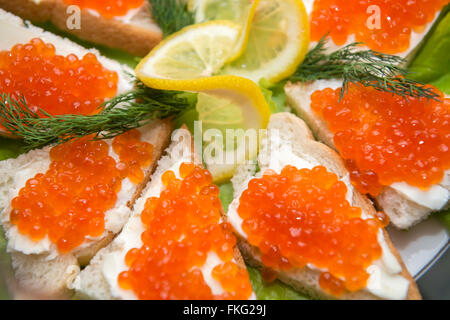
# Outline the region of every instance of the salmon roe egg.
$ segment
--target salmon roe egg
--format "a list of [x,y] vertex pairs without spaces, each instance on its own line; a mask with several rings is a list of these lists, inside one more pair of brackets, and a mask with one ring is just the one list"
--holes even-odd
[[353,1],[343,0],[315,0],[311,17],[311,39],[317,41],[328,33],[336,45],[342,45],[346,43],[350,35],[354,35],[357,42],[364,42],[370,49],[386,53],[394,54],[406,51],[410,46],[410,42],[412,31],[423,32],[426,25],[432,21],[437,13],[449,0],[357,0]]
[[52,115],[71,114],[93,114],[106,99],[114,97],[117,91],[118,76],[116,72],[109,71],[102,66],[93,53],[87,53],[81,60],[73,53],[65,57],[55,54],[55,47],[49,43],[45,43],[40,39],[36,38],[25,44],[17,44],[9,51],[0,51],[0,91],[12,95],[17,98],[24,96],[28,106],[31,110],[36,112],[41,109]]
[[375,218],[361,219],[361,208],[351,206],[346,199],[347,187],[335,174],[328,172],[325,167],[319,166],[309,169],[299,169],[288,165],[278,174],[270,170],[266,171],[262,177],[250,180],[248,187],[241,195],[237,212],[243,220],[242,227],[248,238],[248,242],[259,249],[264,265],[275,270],[288,270],[294,267],[302,268],[309,263],[320,269],[325,269],[327,274],[321,274],[320,285],[324,291],[337,296],[346,291],[356,291],[365,287],[369,276],[366,270],[374,261],[380,258],[382,251],[377,236],[382,227]]
[[334,142],[337,149],[345,160],[353,183],[360,192],[376,196],[383,188],[396,182],[405,182],[412,186],[426,190],[434,184],[439,184],[443,180],[445,170],[450,169],[450,99],[446,99],[443,94],[439,92],[441,102],[422,98],[403,98],[397,95],[379,91],[373,88],[354,84],[350,84],[348,92],[339,103],[339,90],[325,89],[314,92],[311,97],[311,107],[313,111],[327,122],[329,130],[334,134]]
[[118,136],[114,139],[112,144],[114,152],[119,155],[121,162],[119,168],[127,169],[126,176],[135,184],[142,182],[144,178],[144,171],[140,168],[146,167],[150,164],[152,160],[153,146],[149,143],[141,141],[141,132],[138,130],[131,130]]
[[125,0],[127,1],[119,0],[64,0],[65,3],[71,5],[76,5],[83,9],[89,9],[94,10],[106,18],[112,18],[125,15],[132,9],[140,8],[143,4],[145,0]]
[[[120,170],[116,162],[109,154],[110,147],[107,142],[92,140],[93,135],[53,147],[50,151],[51,163],[46,173],[40,173],[28,180],[17,196],[11,202],[12,210],[10,214],[10,222],[17,226],[19,232],[35,241],[43,240],[47,235],[50,241],[55,244],[61,253],[68,253],[81,245],[87,237],[97,237],[103,235],[105,228],[105,212],[114,207],[117,200],[117,194],[121,188],[121,183],[127,170]],[[124,145],[130,142],[122,141]],[[130,141],[134,145],[136,141]]]
[[[132,290],[139,299],[154,299],[159,300],[174,299],[178,300],[219,299],[248,299],[252,293],[252,289],[247,271],[236,264],[233,259],[236,240],[228,224],[221,222],[221,206],[218,187],[212,184],[211,174],[206,170],[191,163],[182,163],[179,170],[181,179],[178,179],[173,171],[166,171],[161,178],[164,188],[159,197],[148,198],[141,216],[145,231],[141,234],[142,247],[129,250],[125,257],[125,262],[129,269],[118,275],[118,283],[123,290]],[[206,282],[201,268],[211,254],[215,255],[222,261],[212,268],[211,277],[219,283],[224,290],[223,294],[214,294]]]

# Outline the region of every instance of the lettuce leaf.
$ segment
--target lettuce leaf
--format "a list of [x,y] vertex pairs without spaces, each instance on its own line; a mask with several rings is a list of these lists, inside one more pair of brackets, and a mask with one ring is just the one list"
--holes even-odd
[[255,268],[247,266],[249,274],[253,289],[256,295],[258,300],[311,300],[307,297],[297,292],[293,289],[287,285],[277,280],[271,283],[267,283],[263,278],[259,270]]
[[12,277],[12,274],[10,264],[10,260],[9,256],[6,251],[6,240],[4,236],[4,232],[0,226],[0,300],[12,299],[11,298],[6,281]]
[[5,160],[10,158],[14,158],[24,152],[24,146],[22,142],[20,140],[10,139],[0,137],[0,161]]
[[[450,5],[447,5],[442,11],[437,24],[432,31],[427,37],[424,44],[421,48],[409,67],[409,72],[408,77],[425,83],[429,83],[433,81],[437,81],[438,88],[441,83],[437,80],[443,77],[450,73]],[[448,80],[441,90],[448,92]]]
[[446,228],[450,231],[450,209],[448,209],[437,213],[436,215],[439,220],[444,224]]
[[269,82],[265,79],[260,79],[259,86],[268,104],[272,114],[282,112],[289,111],[289,109],[286,105],[286,96],[284,90],[285,81],[280,82],[275,85]]
[[220,201],[221,201],[224,212],[227,212],[229,206],[233,199],[233,192],[234,192],[232,183],[231,182],[227,182],[220,185],[219,186],[220,191],[219,196]]

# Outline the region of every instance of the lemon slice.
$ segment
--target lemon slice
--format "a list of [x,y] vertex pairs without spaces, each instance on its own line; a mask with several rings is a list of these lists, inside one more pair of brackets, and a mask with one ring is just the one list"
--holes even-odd
[[142,74],[148,77],[160,79],[192,79],[211,76],[220,70],[233,52],[234,47],[240,34],[240,26],[230,21],[212,21],[187,27],[168,37],[152,50],[139,64],[136,69],[137,75]]
[[[207,168],[212,174],[214,183],[221,183],[230,179],[234,174],[238,166],[246,161],[253,159],[257,156],[258,148],[258,141],[253,136],[259,134],[258,130],[266,128],[271,114],[270,109],[259,87],[252,81],[245,78],[229,75],[218,76],[189,80],[152,79],[144,77],[140,73],[139,79],[151,87],[156,89],[198,92],[197,110],[202,126],[202,140],[207,143],[202,143],[203,151],[203,158]],[[232,139],[227,137],[227,129],[231,131]],[[217,139],[222,139],[222,143],[217,144]],[[214,136],[218,138],[210,141]],[[245,137],[250,135],[249,140]]]
[[256,158],[258,151],[258,130],[255,128],[247,128],[245,119],[241,106],[231,99],[203,93],[198,94],[198,100],[196,108],[202,128],[202,141],[203,159],[207,169],[212,173],[214,183],[221,183],[230,179],[234,174],[238,165],[243,164]]
[[275,83],[291,75],[303,60],[307,52],[309,43],[309,27],[308,16],[303,3],[301,0],[261,0],[258,5],[253,19],[252,20],[248,41],[244,53],[236,60],[226,66],[222,72],[224,74],[232,74],[248,78],[258,83],[262,78],[266,78],[270,82]]
[[199,23],[212,20],[230,20],[235,22],[239,22],[245,14],[245,11],[247,7],[251,6],[252,2],[251,0],[190,0],[189,3],[189,8],[195,12],[195,19],[196,23]]
[[241,56],[245,49],[248,40],[253,19],[260,0],[190,0],[190,6],[195,13],[195,21],[199,23],[212,20],[230,20],[241,26],[241,32],[233,52],[230,56],[227,62],[231,62]]

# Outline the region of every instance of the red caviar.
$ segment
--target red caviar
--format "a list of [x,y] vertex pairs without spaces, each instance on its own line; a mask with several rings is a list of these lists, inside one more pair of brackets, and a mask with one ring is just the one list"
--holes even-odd
[[143,167],[147,167],[152,161],[153,146],[146,142],[141,142],[141,132],[138,130],[131,130],[119,136],[118,136],[113,140],[112,144],[114,152],[119,155],[121,162],[118,167],[127,171],[126,176],[134,183],[140,183],[144,178],[144,173],[142,169]]
[[87,53],[81,60],[73,54],[66,56],[56,55],[54,46],[49,43],[45,43],[40,39],[36,38],[25,44],[17,44],[9,51],[0,51],[0,91],[19,98],[24,94],[28,107],[33,111],[44,110],[51,115],[70,114],[90,114],[95,113],[100,105],[108,98],[115,97],[117,90],[118,76],[116,72],[109,71],[102,66],[93,53]]
[[[410,45],[411,31],[422,32],[426,25],[432,21],[437,13],[449,0],[357,0],[353,1],[343,0],[315,0],[311,18],[311,39],[317,41],[328,32],[335,44],[342,45],[346,43],[350,35],[355,35],[356,41],[363,42],[371,49],[387,53],[394,54],[406,51]],[[378,22],[376,16],[379,12],[380,18]]]
[[[105,212],[114,207],[117,199],[117,193],[121,188],[121,182],[128,168],[119,166],[109,154],[110,146],[104,141],[93,141],[91,136],[53,147],[50,151],[51,164],[46,173],[40,173],[27,181],[26,186],[19,191],[19,195],[11,201],[12,209],[10,216],[11,223],[17,226],[20,233],[28,236],[34,241],[42,240],[46,236],[55,244],[60,252],[67,253],[81,245],[87,237],[97,237],[103,234],[105,227]],[[127,139],[125,134],[125,140],[122,136],[117,143],[121,145],[136,144],[134,140]],[[147,161],[151,155],[143,155]]]
[[351,206],[346,199],[347,190],[346,185],[324,167],[318,166],[312,169],[299,169],[288,165],[278,174],[268,169],[261,178],[253,178],[240,198],[237,212],[243,220],[242,229],[247,234],[249,243],[259,248],[264,265],[275,270],[288,270],[294,267],[301,268],[308,264],[327,271],[332,277],[322,273],[320,284],[325,291],[337,296],[346,290],[355,291],[365,288],[368,278],[367,267],[380,257],[382,252],[377,238],[381,225],[376,219],[361,219],[361,208]]
[[127,14],[129,10],[138,8],[142,6],[144,2],[144,0],[88,0],[64,0],[65,3],[71,5],[76,5],[83,9],[90,9],[94,10],[106,18],[113,18],[119,16],[123,16]]
[[351,174],[352,181],[359,191],[376,196],[384,186],[403,181],[411,185],[425,190],[443,179],[445,170],[450,169],[450,99],[445,99],[444,95],[440,93],[441,102],[419,98],[406,98],[375,90],[374,88],[351,84],[348,92],[339,104],[339,90],[325,89],[314,92],[311,97],[311,109],[328,123],[328,127],[334,135],[334,144],[344,159]]
[[[141,237],[143,244],[141,248],[131,249],[124,258],[129,269],[119,274],[118,281],[121,288],[133,291],[139,299],[246,299],[250,297],[252,290],[247,271],[239,267],[233,260],[233,249],[236,241],[227,224],[221,222],[221,204],[218,197],[219,187],[212,185],[211,173],[191,163],[183,163],[179,170],[181,179],[177,179],[173,171],[166,171],[161,179],[165,187],[158,198],[154,197],[147,199],[141,219],[146,228]],[[207,258],[213,252],[223,261],[212,269],[211,276],[220,283],[225,293],[215,296],[206,282],[200,269],[205,263]]]

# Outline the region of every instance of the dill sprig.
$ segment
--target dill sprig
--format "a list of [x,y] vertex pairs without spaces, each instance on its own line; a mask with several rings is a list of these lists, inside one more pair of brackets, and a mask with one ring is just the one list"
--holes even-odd
[[365,86],[373,87],[377,90],[392,93],[406,98],[411,97],[422,97],[439,101],[439,95],[431,88],[420,82],[403,77],[408,73],[406,69],[401,66],[406,63],[403,58],[397,56],[386,54],[371,50],[357,50],[358,42],[352,43],[330,53],[326,53],[326,35],[318,43],[315,47],[308,52],[303,62],[289,80],[304,82],[323,79],[343,79],[343,84],[340,93],[340,100],[348,90],[350,83],[359,83]]
[[88,135],[95,134],[94,139],[109,139],[135,128],[141,127],[154,119],[161,119],[176,115],[183,110],[194,107],[197,99],[192,94],[152,89],[137,80],[135,90],[118,96],[104,103],[100,112],[94,115],[65,115],[53,116],[42,110],[35,112],[29,108],[24,97],[15,98],[8,94],[0,93],[0,124],[8,131],[14,135],[23,139],[28,150],[50,145],[62,143]]
[[183,0],[149,0],[153,18],[157,23],[161,29],[165,37],[185,27],[194,23],[194,17],[192,13],[188,10],[187,5]]

